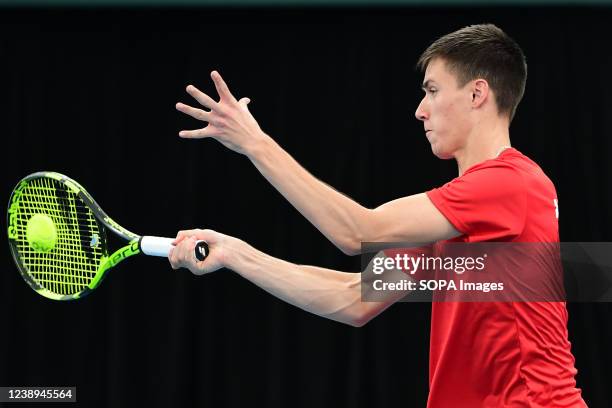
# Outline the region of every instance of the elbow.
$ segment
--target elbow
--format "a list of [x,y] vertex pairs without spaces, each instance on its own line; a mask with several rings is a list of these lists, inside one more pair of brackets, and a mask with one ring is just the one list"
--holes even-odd
[[337,236],[331,239],[332,243],[341,251],[346,255],[351,256],[358,255],[362,253],[361,248],[361,243],[360,238],[357,237],[357,234],[352,234],[348,236],[339,237]]
[[351,256],[353,256],[358,255],[362,253],[361,248],[361,241],[351,240],[346,242],[336,246],[346,255]]
[[368,233],[373,229],[371,228],[373,211],[364,208],[362,212],[354,218],[352,225],[347,230],[346,234],[338,242],[337,247],[345,254],[351,256],[362,254],[362,244],[365,242],[372,241],[372,234]]
[[351,256],[359,255],[363,252],[362,247],[363,242],[368,242],[367,235],[359,231],[352,231],[350,235],[344,237],[335,245],[345,254]]
[[335,304],[338,306],[332,314],[325,316],[347,325],[357,328],[363,327],[383,310],[384,310],[383,303],[377,302],[363,302],[361,296],[362,296],[361,287],[361,278],[360,274],[352,274],[350,279],[338,293],[344,294],[341,303]]
[[349,322],[347,322],[347,324],[355,328],[360,328],[364,326],[368,321],[369,320],[352,320]]
[[353,327],[358,328],[365,326],[369,322],[373,316],[372,316],[366,311],[364,307],[360,307],[351,314],[345,322],[347,324]]

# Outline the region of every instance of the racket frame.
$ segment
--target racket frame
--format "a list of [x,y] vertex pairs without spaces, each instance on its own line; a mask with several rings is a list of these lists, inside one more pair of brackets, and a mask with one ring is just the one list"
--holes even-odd
[[[22,276],[31,288],[43,296],[55,300],[74,300],[84,297],[100,285],[108,270],[124,260],[141,252],[140,241],[142,237],[124,228],[107,215],[85,189],[77,182],[62,174],[48,171],[41,171],[26,176],[17,184],[9,199],[9,207],[7,215],[8,235],[12,256]],[[81,199],[92,212],[97,221],[120,238],[129,243],[115,250],[110,256],[104,253],[94,277],[82,291],[68,295],[61,295],[51,291],[40,285],[30,274],[22,262],[15,244],[18,204],[21,191],[27,187],[30,181],[37,178],[50,178],[62,183]],[[105,235],[105,231],[101,229],[100,234]],[[106,235],[100,238],[106,240]]]

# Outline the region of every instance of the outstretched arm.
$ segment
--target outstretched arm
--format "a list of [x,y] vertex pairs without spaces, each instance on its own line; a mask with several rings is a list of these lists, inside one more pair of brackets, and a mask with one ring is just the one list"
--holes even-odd
[[178,110],[207,123],[205,128],[179,132],[180,137],[193,138],[213,137],[229,148],[247,156],[267,180],[302,214],[333,243],[348,255],[360,253],[361,242],[376,241],[431,242],[451,238],[460,234],[436,208],[425,194],[418,194],[398,199],[374,209],[366,208],[317,179],[308,172],[267,135],[263,132],[247,107],[250,100],[244,97],[238,101],[232,94],[219,74],[214,70],[211,75],[221,99],[217,102],[191,85],[187,87],[187,92],[210,111],[199,109],[180,103],[176,106]]
[[[199,275],[211,272],[224,267],[231,269],[273,295],[291,304],[311,313],[357,327],[362,326],[404,295],[403,293],[392,294],[382,302],[362,302],[360,282],[361,275],[357,273],[346,273],[312,266],[298,265],[275,258],[255,249],[241,240],[209,230],[189,230],[179,232],[175,241],[176,247],[169,253],[169,261],[174,269],[184,267]],[[203,261],[197,261],[193,255],[197,239],[206,240],[210,249],[210,255]]]

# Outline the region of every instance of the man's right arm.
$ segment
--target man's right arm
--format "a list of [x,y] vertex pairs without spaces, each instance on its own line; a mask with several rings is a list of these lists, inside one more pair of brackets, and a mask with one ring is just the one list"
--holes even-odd
[[245,153],[264,177],[303,215],[333,243],[345,253],[352,255],[360,253],[362,242],[395,242],[428,243],[457,236],[459,233],[438,210],[424,193],[401,198],[387,203],[374,209],[368,209],[316,178],[305,169],[273,140],[268,135],[264,135]]

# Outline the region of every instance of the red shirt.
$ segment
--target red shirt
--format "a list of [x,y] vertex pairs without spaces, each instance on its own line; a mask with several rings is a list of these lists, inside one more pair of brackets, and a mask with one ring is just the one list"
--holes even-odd
[[[458,302],[433,302],[432,307],[429,392],[428,408],[529,407],[586,407],[575,381],[576,370],[567,331],[567,311],[564,302],[498,302],[480,303]],[[506,149],[497,158],[472,166],[464,174],[441,187],[427,192],[428,197],[438,209],[463,235],[450,241],[457,242],[507,241],[512,242],[559,242],[557,197],[555,187],[538,165],[515,149]]]

